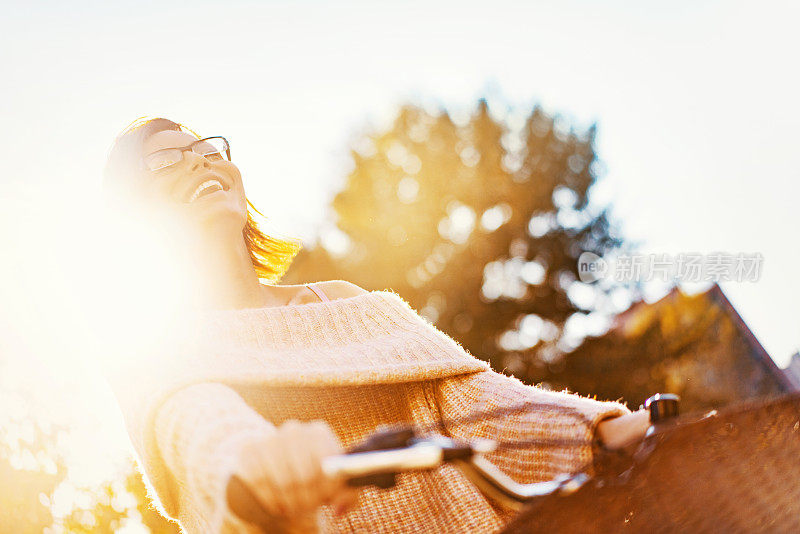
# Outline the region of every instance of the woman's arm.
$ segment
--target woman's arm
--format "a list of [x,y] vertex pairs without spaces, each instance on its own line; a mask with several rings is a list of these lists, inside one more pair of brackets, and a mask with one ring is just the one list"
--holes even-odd
[[250,442],[263,441],[276,432],[275,427],[252,410],[237,393],[225,385],[216,383],[201,383],[184,388],[171,395],[156,412],[154,433],[161,456],[173,479],[171,498],[183,522],[186,509],[193,509],[201,513],[212,531],[219,532],[225,527],[237,531],[247,532],[246,526],[240,523],[227,507],[225,498],[228,479],[237,471],[237,461],[241,450]]
[[308,423],[288,422],[277,429],[248,406],[234,390],[220,383],[203,383],[187,387],[171,395],[158,411],[155,420],[156,439],[163,459],[175,480],[180,504],[197,510],[206,518],[210,532],[255,532],[254,528],[238,519],[227,506],[226,489],[231,475],[236,474],[245,482],[267,511],[279,518],[301,519],[309,528],[308,521],[314,522],[314,512],[319,505],[330,501],[335,494],[341,496],[339,482],[325,479],[320,468],[322,458],[343,452],[336,438],[324,422]]
[[[596,432],[598,428],[611,429],[609,436],[616,435],[617,428],[604,426],[620,416],[629,417],[630,411],[621,404],[614,402],[601,402],[569,393],[548,391],[532,386],[525,385],[518,380],[492,371],[486,371],[443,379],[438,383],[437,402],[442,419],[454,421],[446,427],[451,436],[465,438],[488,438],[506,442],[516,442],[521,445],[530,442],[530,446],[502,450],[489,456],[490,460],[519,482],[536,482],[551,479],[560,474],[574,472],[588,468],[591,464],[597,447]],[[483,412],[524,405],[530,402],[530,407],[497,417],[477,417],[475,421],[459,422]]]

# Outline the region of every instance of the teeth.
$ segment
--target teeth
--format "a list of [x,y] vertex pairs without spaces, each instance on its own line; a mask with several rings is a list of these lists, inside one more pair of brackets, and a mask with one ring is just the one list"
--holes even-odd
[[194,191],[187,203],[191,203],[199,197],[202,192],[209,188],[216,186],[221,190],[224,190],[221,183],[217,180],[213,179],[212,180],[208,180],[200,184]]

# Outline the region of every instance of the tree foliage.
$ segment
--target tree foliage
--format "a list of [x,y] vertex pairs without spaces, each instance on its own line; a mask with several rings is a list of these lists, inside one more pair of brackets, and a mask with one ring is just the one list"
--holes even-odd
[[177,526],[163,518],[151,505],[141,476],[131,460],[124,465],[120,473],[96,487],[76,487],[69,478],[70,462],[67,444],[71,430],[68,424],[51,416],[48,405],[30,391],[14,387],[14,379],[21,376],[0,359],[0,438],[0,534],[83,533],[114,533],[127,523],[145,527],[155,534],[178,534]]
[[402,107],[389,130],[368,133],[355,142],[351,152],[353,168],[332,204],[336,222],[333,234],[347,245],[344,251],[335,252],[325,239],[301,252],[284,280],[298,282],[323,279],[347,279],[367,289],[391,288],[473,354],[488,360],[497,368],[508,368],[522,378],[532,377],[534,367],[561,354],[565,322],[574,314],[590,313],[594,306],[572,301],[568,292],[577,279],[577,259],[584,250],[603,255],[621,245],[605,212],[590,204],[589,192],[597,177],[597,156],[594,149],[595,127],[579,133],[537,107],[519,121],[495,117],[483,99],[466,122],[458,125],[446,111],[430,112],[415,104]]

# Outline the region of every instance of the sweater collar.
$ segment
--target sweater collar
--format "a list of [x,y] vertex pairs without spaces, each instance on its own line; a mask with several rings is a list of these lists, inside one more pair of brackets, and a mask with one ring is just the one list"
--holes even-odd
[[192,337],[191,364],[184,362],[181,367],[221,373],[232,381],[263,382],[290,385],[347,385],[402,382],[431,379],[488,369],[488,365],[469,354],[455,341],[418,314],[396,293],[389,291],[373,291],[356,296],[329,301],[274,307],[250,308],[204,312]]

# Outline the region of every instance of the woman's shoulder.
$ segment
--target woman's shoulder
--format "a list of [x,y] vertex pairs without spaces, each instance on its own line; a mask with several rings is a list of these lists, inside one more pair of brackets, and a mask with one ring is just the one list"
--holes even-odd
[[351,282],[343,280],[328,280],[313,283],[314,286],[322,289],[327,297],[332,300],[336,299],[352,297],[368,293],[368,291]]

